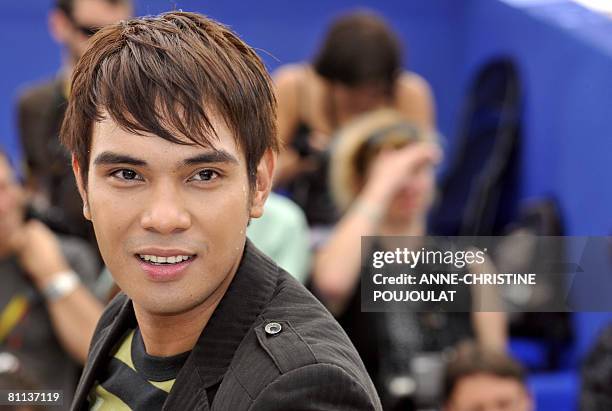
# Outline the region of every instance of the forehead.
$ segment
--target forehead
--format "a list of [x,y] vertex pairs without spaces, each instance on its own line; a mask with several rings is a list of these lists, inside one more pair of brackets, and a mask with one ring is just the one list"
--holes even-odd
[[124,2],[118,2],[114,4],[108,1],[102,0],[74,0],[72,15],[77,22],[84,25],[99,26],[103,26],[115,23],[121,20],[127,19],[132,15],[132,10],[128,3]]
[[521,383],[514,379],[485,374],[476,374],[461,378],[455,390],[454,398],[458,401],[471,401],[485,398],[494,398],[500,396],[506,397],[507,396],[515,397],[520,395],[525,392]]
[[208,146],[197,145],[185,138],[176,137],[187,144],[178,144],[149,133],[142,135],[131,132],[122,128],[113,120],[107,116],[102,121],[94,122],[90,150],[90,162],[100,153],[109,151],[132,155],[153,162],[157,161],[167,164],[181,161],[188,157],[204,152],[222,150],[233,156],[240,163],[244,162],[244,157],[237,145],[236,138],[224,122],[211,116],[211,123],[216,133],[208,138],[212,145]]

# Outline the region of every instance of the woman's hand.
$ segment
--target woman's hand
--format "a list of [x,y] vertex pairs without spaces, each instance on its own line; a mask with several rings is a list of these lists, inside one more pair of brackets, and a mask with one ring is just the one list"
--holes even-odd
[[378,154],[372,163],[366,177],[366,183],[363,193],[362,199],[377,205],[382,208],[386,208],[389,202],[397,191],[405,184],[407,179],[410,179],[419,168],[429,164],[434,165],[438,164],[441,159],[442,155],[440,148],[435,144],[431,142],[420,142],[418,143],[410,144],[403,148],[399,149],[391,149],[385,150]]

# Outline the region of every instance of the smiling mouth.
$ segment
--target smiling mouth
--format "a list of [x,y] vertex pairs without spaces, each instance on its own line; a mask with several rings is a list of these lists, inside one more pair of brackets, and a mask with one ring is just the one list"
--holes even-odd
[[137,254],[136,257],[138,257],[142,262],[154,265],[165,266],[178,264],[191,261],[196,258],[196,255],[187,255],[165,256],[160,256],[145,254]]

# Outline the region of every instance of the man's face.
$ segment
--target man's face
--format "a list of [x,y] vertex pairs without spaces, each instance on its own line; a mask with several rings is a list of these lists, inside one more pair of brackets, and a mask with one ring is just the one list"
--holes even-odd
[[6,158],[0,154],[0,243],[8,240],[18,229],[23,224],[24,202],[24,191],[16,180],[11,168]]
[[104,0],[75,0],[71,17],[67,16],[62,13],[61,17],[57,17],[55,24],[54,31],[58,40],[66,46],[73,59],[76,60],[81,57],[87,47],[89,38],[92,33],[87,32],[90,29],[94,29],[103,27],[131,17],[132,11],[131,7],[125,3],[119,2],[116,5]]
[[223,121],[216,121],[213,117],[212,123],[218,135],[211,148],[175,144],[154,136],[141,136],[125,131],[109,118],[94,124],[87,188],[85,193],[79,177],[80,188],[86,202],[85,216],[92,221],[102,257],[117,283],[137,304],[151,314],[165,315],[182,313],[202,304],[236,268],[241,258],[245,239],[245,232],[249,217],[259,217],[269,190],[273,168],[273,155],[268,151],[258,166],[256,187],[250,191],[244,154],[237,146],[233,135]]
[[447,411],[529,411],[533,409],[531,397],[521,383],[511,378],[504,378],[487,374],[478,374],[462,378],[456,386],[453,392],[448,405],[445,409]]

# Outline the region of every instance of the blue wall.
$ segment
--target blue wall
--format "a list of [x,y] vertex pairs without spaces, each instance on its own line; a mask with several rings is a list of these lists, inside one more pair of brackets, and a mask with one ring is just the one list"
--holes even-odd
[[[136,2],[138,14],[153,14],[175,8],[202,12],[229,25],[254,47],[263,50],[261,54],[269,68],[273,70],[281,64],[307,59],[313,55],[329,21],[340,12],[357,7],[369,7],[378,11],[386,17],[398,32],[406,45],[406,64],[413,70],[427,76],[432,83],[439,106],[440,125],[444,132],[450,133],[454,106],[460,91],[459,86],[448,73],[456,71],[461,50],[457,33],[458,25],[461,18],[461,2],[450,0],[367,2],[318,0],[305,2],[290,2],[278,0],[258,1],[204,1],[186,0],[180,1],[140,0]],[[47,32],[46,17],[51,1],[24,0],[20,2],[1,2],[0,7],[0,42],[3,46],[4,63],[0,67],[0,137],[13,153],[18,147],[14,124],[14,105],[19,89],[30,82],[54,75],[60,64],[60,51]]]
[[[502,54],[516,58],[525,88],[525,139],[520,192],[524,198],[551,195],[559,200],[570,235],[609,235],[612,231],[612,168],[610,162],[612,153],[612,22],[587,12],[562,0],[553,5],[521,8],[512,7],[499,0],[431,0],[354,2],[346,0],[317,0],[292,2],[277,0],[249,1],[137,0],[138,14],[151,14],[175,8],[200,11],[228,24],[248,42],[260,50],[271,71],[281,64],[303,60],[312,56],[328,22],[340,12],[360,5],[376,9],[388,19],[406,44],[407,67],[427,78],[432,86],[437,105],[439,129],[448,137],[452,149],[461,101],[475,70],[492,57]],[[51,1],[23,0],[19,2],[2,2],[0,6],[0,42],[4,58],[0,67],[0,139],[15,154],[18,148],[14,124],[14,103],[19,89],[31,81],[52,76],[60,65],[59,50],[47,33],[46,16]]]

